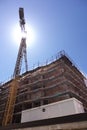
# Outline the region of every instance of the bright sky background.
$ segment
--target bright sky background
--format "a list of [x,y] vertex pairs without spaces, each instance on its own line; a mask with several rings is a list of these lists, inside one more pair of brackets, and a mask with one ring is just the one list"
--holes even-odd
[[59,51],[64,50],[70,56],[80,69],[83,72],[87,75],[87,23],[87,0],[0,0],[0,82],[4,82],[10,79],[13,74],[14,69],[17,57],[18,50],[20,45],[16,43],[12,36],[13,31],[15,27],[18,23],[19,26],[19,16],[18,11],[20,6],[24,8],[26,24],[30,24],[35,34],[35,37],[34,42],[29,44],[27,50],[28,56],[28,60],[29,70],[35,63],[35,65],[39,62],[43,63],[52,56],[56,55]]

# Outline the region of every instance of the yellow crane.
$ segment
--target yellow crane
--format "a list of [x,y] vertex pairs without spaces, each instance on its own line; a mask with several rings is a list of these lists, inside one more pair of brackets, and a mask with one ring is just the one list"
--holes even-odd
[[[27,38],[23,37],[22,36],[20,45],[17,58],[15,67],[13,75],[13,79],[10,84],[8,97],[6,105],[4,114],[2,122],[2,126],[5,126],[11,124],[12,122],[13,115],[15,104],[17,94],[18,84],[19,76],[21,71],[21,67],[23,58],[24,56],[25,62],[25,68],[27,72],[28,70],[27,58],[26,43],[26,39]],[[26,33],[25,28],[25,23],[24,14],[24,10],[23,8],[19,8],[19,13],[20,23],[21,31],[24,33]]]

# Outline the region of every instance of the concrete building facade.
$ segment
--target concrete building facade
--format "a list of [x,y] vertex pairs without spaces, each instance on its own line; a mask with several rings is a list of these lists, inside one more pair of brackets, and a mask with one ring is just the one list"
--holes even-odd
[[[65,53],[60,53],[56,60],[44,66],[37,67],[36,69],[29,71],[20,76],[19,81],[19,83],[17,91],[15,106],[14,108],[13,115],[12,123],[20,123],[21,121],[21,114],[23,110],[34,108],[39,106],[49,104],[55,102],[62,101],[60,100],[68,99],[73,97],[77,99],[81,102],[83,103],[85,113],[87,110],[87,88],[85,83],[84,80],[86,80],[85,76],[84,76],[68,57],[67,57]],[[1,85],[0,96],[0,126],[2,123],[3,117],[5,110],[7,100],[9,96],[9,90],[12,80],[9,81],[5,83],[6,84]]]

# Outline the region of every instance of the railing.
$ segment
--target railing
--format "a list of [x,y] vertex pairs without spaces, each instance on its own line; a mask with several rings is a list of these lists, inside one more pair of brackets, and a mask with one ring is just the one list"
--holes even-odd
[[[83,74],[85,78],[85,76],[82,72],[82,70],[81,72],[79,68],[76,64],[69,56],[64,50],[63,50],[59,52],[55,55],[48,59],[43,63],[38,62],[35,64],[32,65],[34,66],[30,66],[30,70],[28,71],[32,70],[36,69],[36,68],[48,65],[53,62],[54,62],[64,56],[65,56],[71,61],[72,65],[76,67],[82,74],[82,76]],[[10,78],[9,77],[7,81],[10,81],[12,79],[12,75]],[[5,83],[6,83],[6,81],[2,83],[1,86]]]

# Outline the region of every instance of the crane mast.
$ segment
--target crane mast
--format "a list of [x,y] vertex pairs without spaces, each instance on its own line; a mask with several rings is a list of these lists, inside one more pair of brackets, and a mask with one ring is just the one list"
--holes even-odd
[[[26,44],[26,37],[22,37],[20,45],[18,54],[16,63],[13,75],[14,78],[20,75],[22,62],[23,57],[24,55],[25,63],[25,68],[27,72],[28,70],[27,57]],[[19,14],[20,22],[21,32],[25,34],[26,36],[25,25],[24,13],[24,9],[23,8],[19,8]]]
[[26,38],[22,38],[21,41],[18,54],[16,63],[13,75],[14,78],[20,75],[22,62],[23,56],[24,56],[25,63],[25,67],[26,71],[28,71],[27,58],[26,44]]
[[[9,91],[8,98],[6,104],[4,115],[3,114],[2,126],[4,126],[8,125],[12,123],[13,116],[15,104],[17,93],[18,88],[19,84],[19,76],[21,71],[21,67],[23,58],[24,56],[25,62],[25,67],[26,71],[28,71],[27,58],[26,43],[26,39],[27,38],[23,37],[22,36],[20,45],[19,49],[16,63],[13,75],[13,79],[9,85]],[[19,13],[20,23],[21,31],[22,33],[26,33],[25,29],[25,25],[24,12],[23,8],[19,8]]]

